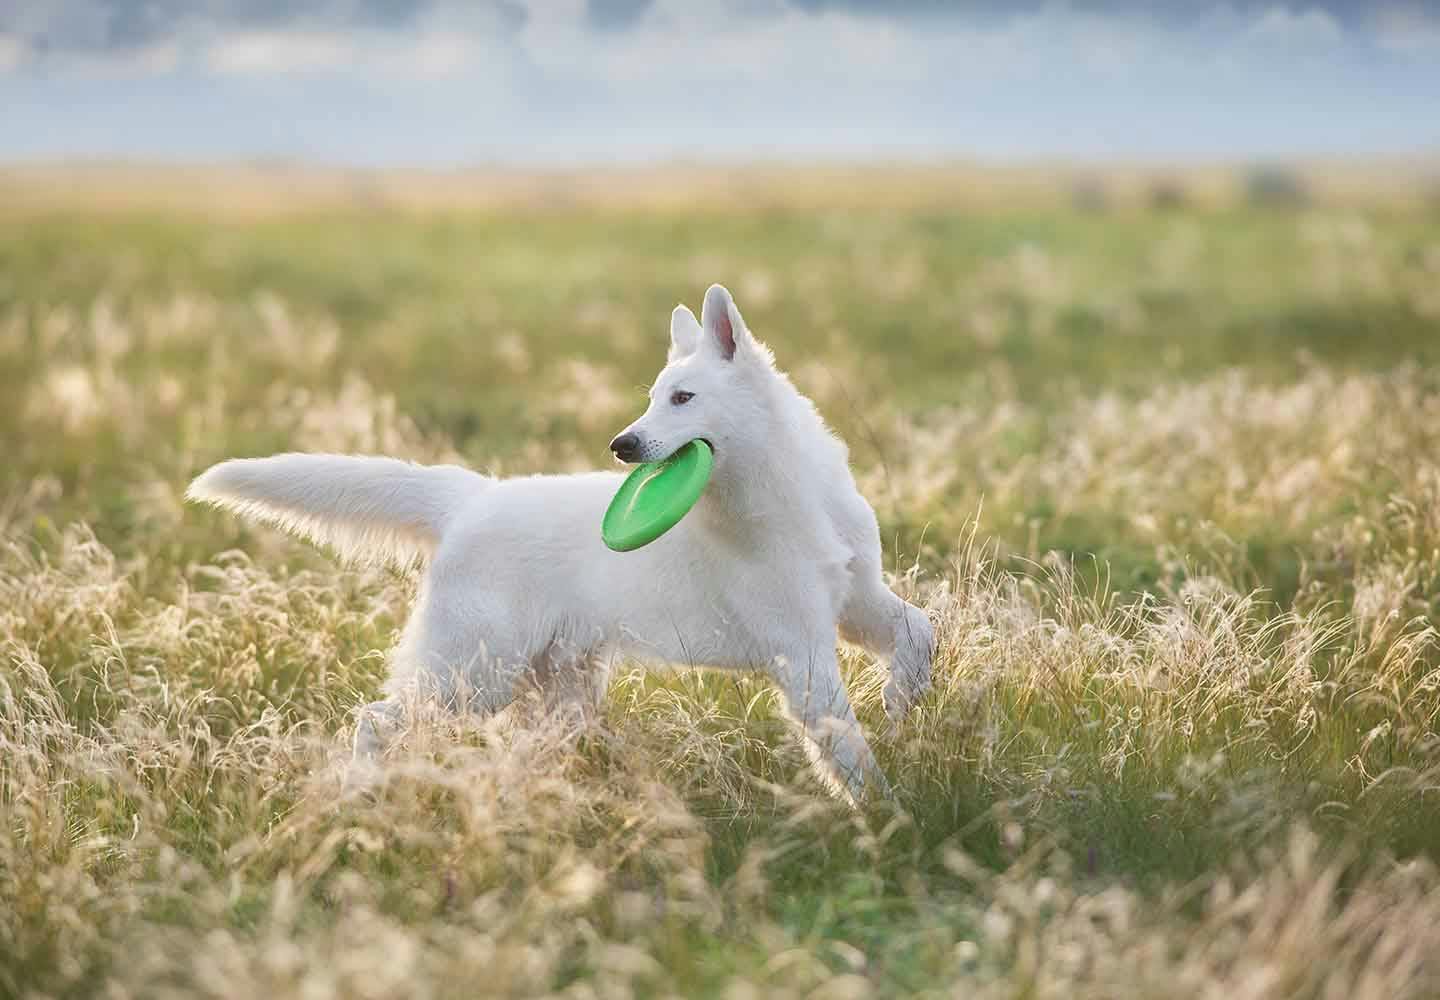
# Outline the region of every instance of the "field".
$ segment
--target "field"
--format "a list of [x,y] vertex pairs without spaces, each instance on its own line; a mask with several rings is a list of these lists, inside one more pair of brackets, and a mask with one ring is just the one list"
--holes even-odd
[[[1400,998],[1440,996],[1440,204],[1371,175],[1257,188],[1219,170],[1169,179],[901,171],[449,178],[10,172],[0,180],[0,997],[297,997],[503,996]],[[751,324],[841,435],[879,517],[895,588],[928,609],[941,634],[934,689],[896,732],[886,726],[874,663],[847,651],[846,676],[896,797],[854,814],[823,794],[761,679],[620,669],[597,727],[575,742],[553,721],[422,719],[393,753],[387,785],[372,799],[342,796],[339,778],[355,707],[373,698],[415,580],[395,571],[347,568],[287,537],[181,503],[187,480],[216,459],[291,449],[378,452],[511,474],[599,467],[663,360],[670,307],[725,281]]]

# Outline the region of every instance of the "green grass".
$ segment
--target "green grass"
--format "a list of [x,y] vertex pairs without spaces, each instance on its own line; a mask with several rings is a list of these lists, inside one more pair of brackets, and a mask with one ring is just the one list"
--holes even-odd
[[[1435,217],[1358,208],[1087,212],[867,206],[863,193],[823,211],[586,209],[425,215],[355,210],[214,221],[187,215],[27,213],[0,228],[0,787],[0,996],[629,995],[1428,996],[1440,991],[1440,736],[1440,378],[1440,234]],[[414,582],[394,573],[349,570],[289,539],[180,503],[187,479],[218,458],[288,449],[375,451],[512,473],[598,467],[663,359],[669,309],[718,279],[730,286],[752,327],[850,445],[858,480],[878,511],[896,587],[931,610],[941,634],[935,689],[897,733],[886,729],[873,663],[847,653],[855,700],[897,796],[853,815],[818,791],[760,679],[621,671],[598,728],[575,743],[546,721],[518,727],[436,716],[417,725],[374,802],[342,799],[337,778],[353,708],[373,696]]]

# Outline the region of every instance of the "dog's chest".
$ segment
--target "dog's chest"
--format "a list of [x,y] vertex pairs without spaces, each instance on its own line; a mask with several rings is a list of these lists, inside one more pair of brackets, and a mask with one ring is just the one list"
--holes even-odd
[[796,623],[820,623],[837,615],[849,590],[853,554],[833,536],[776,538],[773,543],[708,565],[702,572],[708,604],[728,621],[772,617]]
[[623,646],[637,655],[674,662],[741,667],[760,665],[808,640],[818,640],[831,630],[850,586],[849,553],[832,540],[778,538],[766,546],[674,546],[660,571],[640,592],[632,591],[619,616],[624,623],[619,637]]

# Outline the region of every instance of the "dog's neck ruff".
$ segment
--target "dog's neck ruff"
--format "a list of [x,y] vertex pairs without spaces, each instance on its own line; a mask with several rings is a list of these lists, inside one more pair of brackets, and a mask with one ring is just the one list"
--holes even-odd
[[[695,517],[708,528],[729,536],[760,537],[772,524],[794,521],[797,510],[811,512],[814,518],[823,518],[823,506],[819,497],[820,484],[831,480],[825,467],[832,459],[828,449],[819,452],[800,446],[799,434],[784,434],[780,447],[774,450],[760,449],[755,455],[718,457],[710,482],[690,516]],[[806,517],[796,523],[807,523]]]

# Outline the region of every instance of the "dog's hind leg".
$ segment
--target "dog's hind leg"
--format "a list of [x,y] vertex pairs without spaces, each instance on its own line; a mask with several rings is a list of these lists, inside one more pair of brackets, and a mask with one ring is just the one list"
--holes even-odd
[[363,792],[373,787],[381,777],[380,760],[385,748],[403,724],[405,716],[404,704],[399,700],[394,698],[366,704],[357,713],[351,758],[343,773],[343,786],[346,793]]
[[403,642],[406,659],[413,663],[406,686],[422,699],[435,699],[452,711],[493,715],[510,705],[521,690],[520,682],[531,670],[551,642],[546,629],[505,596],[490,592],[477,592],[464,585],[433,589],[418,607]]
[[584,648],[563,640],[556,640],[536,659],[530,679],[539,698],[540,705],[546,715],[560,718],[577,733],[589,727],[595,720],[608,683],[610,668],[609,660],[603,652]]
[[888,662],[890,674],[883,693],[886,710],[892,721],[898,724],[908,710],[930,687],[934,642],[934,630],[925,612],[903,600],[886,587],[878,577],[858,580],[838,621],[840,635],[845,641],[860,645]]
[[[506,616],[469,595],[424,592],[392,657],[393,675],[385,687],[389,698],[368,704],[358,714],[347,786],[367,786],[379,775],[379,758],[404,724],[415,699],[429,700],[448,710],[458,712],[471,711],[489,715],[509,706],[518,692],[520,677],[530,671],[538,654],[525,642],[513,637],[531,632],[518,627],[519,618]],[[492,623],[500,626],[487,635],[481,623]]]
[[828,645],[817,644],[794,655],[776,656],[769,666],[769,672],[782,692],[787,712],[800,728],[807,751],[816,770],[829,786],[852,804],[858,804],[871,789],[888,796],[889,789],[855,716],[841,678],[832,640]]

